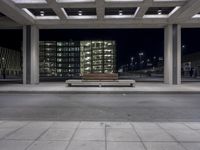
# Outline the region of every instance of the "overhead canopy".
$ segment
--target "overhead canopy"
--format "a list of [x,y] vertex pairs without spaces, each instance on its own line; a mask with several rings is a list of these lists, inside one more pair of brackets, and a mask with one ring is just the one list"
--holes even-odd
[[[48,29],[53,28],[161,28],[169,24],[179,24],[184,27],[200,27],[200,0],[0,0],[0,27],[6,27],[6,21],[11,25],[9,26],[36,25],[40,28]],[[17,23],[11,24],[10,19],[11,19]],[[6,19],[6,15],[9,19],[10,18],[8,22]]]

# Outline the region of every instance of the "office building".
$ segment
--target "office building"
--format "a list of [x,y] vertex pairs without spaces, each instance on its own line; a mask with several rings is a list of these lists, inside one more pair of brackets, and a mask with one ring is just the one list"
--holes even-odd
[[110,73],[115,72],[116,64],[115,46],[115,42],[113,41],[104,41],[100,40],[102,41],[40,41],[40,77],[57,77],[76,78],[80,77],[81,74],[86,73]]
[[78,77],[80,73],[80,42],[68,41],[41,41],[40,44],[40,77],[70,77],[68,78]]
[[22,71],[22,64],[21,53],[22,52],[11,49],[0,47],[0,71],[1,75],[5,74],[7,76],[17,76],[21,75]]

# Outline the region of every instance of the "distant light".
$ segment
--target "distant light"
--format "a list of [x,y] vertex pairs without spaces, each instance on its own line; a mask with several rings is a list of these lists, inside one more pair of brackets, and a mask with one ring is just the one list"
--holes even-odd
[[140,54],[139,52],[139,56],[143,56],[144,54],[142,51]]
[[81,16],[82,16],[82,11],[78,11],[78,15]]
[[158,11],[158,15],[162,15],[162,10],[159,9]]

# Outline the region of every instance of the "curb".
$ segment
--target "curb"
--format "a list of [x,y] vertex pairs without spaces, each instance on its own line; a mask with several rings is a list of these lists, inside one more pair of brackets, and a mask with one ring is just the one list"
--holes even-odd
[[0,94],[200,94],[200,91],[0,91]]

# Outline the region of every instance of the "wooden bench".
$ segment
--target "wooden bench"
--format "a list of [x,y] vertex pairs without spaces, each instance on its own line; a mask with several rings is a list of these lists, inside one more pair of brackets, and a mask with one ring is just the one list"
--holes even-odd
[[118,80],[118,74],[116,73],[90,73],[86,74],[83,74],[83,75],[82,79],[85,80],[101,80],[99,81],[106,80],[112,80],[110,81],[114,80]]
[[71,80],[66,80],[66,86],[70,87],[71,86],[96,86],[100,87],[105,86],[103,87],[110,86],[108,87],[113,86],[122,86],[135,87],[135,80],[118,80],[118,74],[109,74],[105,73],[107,74],[85,74],[83,75],[83,79],[81,80],[75,80],[69,79]]

